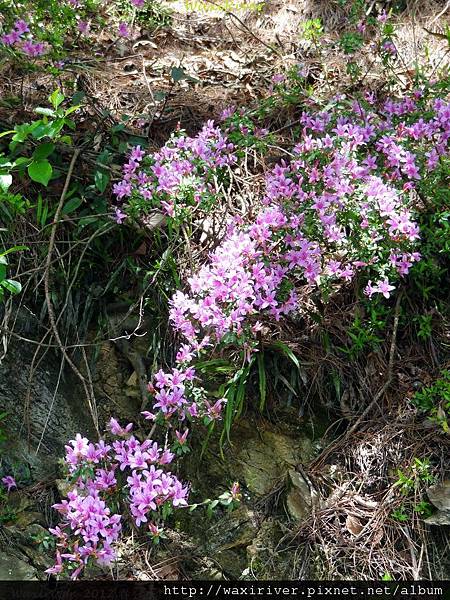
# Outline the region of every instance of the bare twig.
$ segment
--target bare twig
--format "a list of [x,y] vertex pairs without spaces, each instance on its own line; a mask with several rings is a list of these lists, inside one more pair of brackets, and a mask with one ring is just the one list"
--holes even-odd
[[75,374],[81,381],[84,389],[95,429],[100,437],[98,418],[95,407],[95,398],[92,383],[91,381],[88,387],[88,383],[68,354],[66,349],[61,340],[58,329],[51,297],[50,284],[50,266],[55,243],[57,227],[76,161],[80,153],[80,149],[76,149],[72,157],[64,185],[56,211],[51,230],[44,275],[44,288],[50,324],[54,336],[65,359]]

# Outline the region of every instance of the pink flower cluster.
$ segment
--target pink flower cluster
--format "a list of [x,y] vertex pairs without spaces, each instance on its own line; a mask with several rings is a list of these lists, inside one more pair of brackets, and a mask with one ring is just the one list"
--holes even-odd
[[45,53],[45,44],[41,42],[33,42],[32,38],[24,39],[25,34],[29,33],[29,26],[24,20],[20,19],[15,22],[14,26],[9,33],[2,35],[0,39],[3,44],[7,46],[12,46],[18,48],[30,57],[36,57]]
[[[68,499],[52,506],[64,517],[62,525],[55,528],[50,528],[50,532],[57,538],[58,551],[56,564],[45,572],[52,574],[57,574],[63,571],[64,566],[61,558],[75,567],[70,575],[73,579],[77,578],[91,557],[96,559],[100,564],[109,564],[115,557],[112,545],[118,538],[121,531],[121,516],[117,514],[112,514],[97,490],[91,489],[87,495],[83,495],[75,489],[68,493]],[[78,539],[71,545],[69,539],[70,533],[64,529],[73,531]]]
[[[180,420],[206,417],[211,421],[219,419],[225,399],[221,399],[212,404],[207,399],[206,391],[196,383],[195,369],[187,364],[194,358],[194,346],[189,346],[185,344],[181,348],[177,356],[178,368],[174,368],[169,374],[161,370],[154,376],[155,386],[149,384],[149,390],[154,396],[153,412],[146,411],[142,413],[147,420],[155,421],[159,413],[166,422],[175,414]],[[182,434],[176,434],[179,445],[183,445],[187,437],[187,430]],[[208,344],[205,338],[201,347],[195,346],[197,354]]]
[[76,579],[91,559],[103,564],[109,564],[115,557],[114,544],[119,538],[122,527],[122,515],[117,513],[118,503],[129,510],[136,526],[149,522],[150,531],[154,525],[153,520],[158,518],[162,508],[187,506],[188,489],[172,473],[163,471],[162,467],[172,462],[175,456],[167,449],[162,449],[152,440],[139,441],[131,432],[132,424],[122,427],[115,418],[111,418],[109,428],[112,434],[120,438],[108,445],[102,440],[95,444],[78,434],[66,447],[66,464],[75,487],[62,502],[53,506],[62,516],[62,522],[50,531],[57,539],[57,549],[56,564],[46,571],[51,574],[60,574],[67,565],[72,578]]
[[234,147],[214,124],[209,120],[196,137],[192,138],[181,133],[174,135],[160,151],[146,157],[139,146],[134,148],[123,168],[124,176],[121,182],[114,185],[113,190],[118,200],[123,202],[122,210],[131,214],[136,211],[144,213],[154,208],[161,208],[169,217],[180,217],[187,216],[198,207],[204,209],[208,208],[208,202],[213,203],[217,191],[214,181],[214,175],[220,176],[224,169],[235,162]]

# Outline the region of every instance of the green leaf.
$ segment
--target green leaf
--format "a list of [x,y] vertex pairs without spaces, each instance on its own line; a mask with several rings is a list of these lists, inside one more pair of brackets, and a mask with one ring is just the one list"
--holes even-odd
[[65,97],[60,91],[61,90],[57,89],[50,95],[49,100],[55,110],[57,110],[61,103],[64,101]]
[[171,76],[174,81],[174,82],[178,82],[182,80],[187,78],[187,75],[183,69],[178,67],[174,67],[171,71]]
[[79,90],[75,92],[72,98],[72,102],[77,105],[79,105],[85,98],[85,92]]
[[173,67],[170,73],[171,77],[175,83],[176,83],[182,80],[196,81],[198,83],[199,79],[193,77],[187,73],[180,67]]
[[158,91],[154,92],[154,97],[157,102],[161,102],[164,100],[165,100],[167,94],[165,92],[161,91]]
[[66,135],[62,136],[59,139],[60,142],[68,145],[72,145],[73,143],[73,141],[71,137],[72,136]]
[[12,175],[8,174],[0,174],[0,188],[3,192],[7,192],[12,183]]
[[22,288],[21,284],[19,282],[12,280],[8,279],[4,279],[6,280],[2,281],[0,285],[1,285],[9,291],[14,294],[17,294],[21,292]]
[[105,173],[101,171],[97,170],[95,173],[94,178],[96,188],[98,189],[100,193],[104,193],[108,184],[110,179],[108,174]]
[[7,250],[0,253],[0,257],[3,257],[11,253],[24,250],[28,250],[29,249],[27,246],[21,245],[20,246],[16,246],[12,247]]
[[16,167],[24,167],[22,166],[29,163],[31,159],[27,157],[20,157],[16,159],[14,165]]
[[264,355],[261,353],[257,354],[257,359],[259,378],[260,401],[259,408],[262,413],[265,406],[266,400],[266,375],[264,361]]
[[37,107],[35,110],[36,113],[42,115],[46,116],[53,117],[55,116],[55,112],[52,109],[44,107]]
[[293,352],[284,342],[278,341],[273,344],[273,346],[280,349],[282,353],[286,355],[293,363],[300,371],[300,364],[298,359]]
[[51,155],[55,148],[55,144],[51,143],[52,142],[49,142],[41,144],[34,150],[33,155],[34,160],[39,161],[44,159]]
[[80,108],[80,105],[76,105],[68,108],[66,112],[65,110],[65,116],[68,116],[76,111]]
[[[52,129],[53,123],[53,122],[47,123],[49,122],[43,122],[43,121],[39,123],[37,127],[33,129],[32,134],[33,138],[38,139],[40,139],[46,136],[50,136],[50,133]],[[15,139],[16,135],[12,138]]]
[[9,130],[7,131],[1,132],[0,134],[0,138],[4,137],[5,136],[10,134],[15,133],[15,130]]
[[31,179],[36,182],[43,184],[46,187],[52,175],[53,170],[51,165],[48,160],[39,160],[37,161],[33,161],[28,167],[28,173]]
[[92,216],[87,216],[79,220],[78,225],[78,229],[80,230],[84,227],[91,224],[95,223],[98,221],[98,217]]
[[84,199],[75,197],[69,200],[64,206],[61,213],[63,215],[71,214],[70,213],[75,211],[81,205]]
[[235,398],[237,390],[234,383],[232,383],[227,390],[225,396],[227,400],[225,407],[224,426],[220,439],[221,449],[225,433],[229,442],[230,440],[230,434],[235,408]]
[[235,419],[239,418],[242,412],[244,404],[246,388],[247,381],[250,370],[254,362],[254,356],[247,366],[242,371],[242,373],[239,379],[239,384],[236,396],[236,408]]

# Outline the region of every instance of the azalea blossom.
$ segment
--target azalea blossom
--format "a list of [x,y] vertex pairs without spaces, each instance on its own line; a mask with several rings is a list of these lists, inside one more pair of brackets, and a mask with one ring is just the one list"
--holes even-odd
[[6,476],[1,479],[2,483],[6,486],[8,492],[10,492],[12,488],[17,488],[17,484],[13,476]]

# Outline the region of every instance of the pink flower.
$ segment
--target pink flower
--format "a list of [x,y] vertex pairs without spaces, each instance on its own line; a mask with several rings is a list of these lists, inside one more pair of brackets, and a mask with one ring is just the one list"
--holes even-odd
[[30,40],[26,40],[22,45],[22,49],[28,56],[32,57],[36,57],[42,55],[45,51],[45,47],[44,43],[40,42],[34,43]]
[[61,554],[59,550],[57,550],[56,553],[56,562],[54,566],[44,571],[48,574],[55,575],[61,573],[63,569],[62,559]]
[[178,442],[181,446],[185,444],[186,442],[189,431],[189,429],[187,429],[181,434],[177,429],[175,433]]
[[122,22],[121,22],[118,27],[118,32],[121,37],[123,37],[128,38],[130,35],[130,31],[126,23]]
[[156,419],[156,415],[155,414],[148,411],[144,411],[140,413],[143,415],[145,419],[153,421]]
[[276,84],[282,83],[285,79],[285,76],[281,73],[279,73],[272,76],[272,82]]
[[382,281],[378,281],[376,285],[376,291],[380,292],[385,298],[389,298],[390,296],[390,292],[395,289],[395,286],[391,286],[387,278],[386,278]]
[[120,208],[116,208],[115,211],[115,216],[114,218],[117,224],[122,224],[125,219],[127,218],[127,214],[123,212]]
[[20,19],[15,22],[14,27],[18,34],[21,35],[27,32],[29,32],[29,26],[24,20]]
[[126,436],[131,431],[133,427],[133,423],[129,423],[124,429],[115,418],[111,417],[111,418],[107,426],[110,431],[115,435],[120,436]]
[[20,37],[19,33],[17,31],[13,31],[8,34],[4,34],[0,39],[3,44],[7,46],[12,46],[18,41],[19,41]]
[[17,484],[13,476],[6,476],[2,478],[2,482],[7,488],[7,492],[11,491],[11,489],[16,488],[17,488]]
[[80,20],[77,25],[79,32],[85,35],[89,32],[90,26],[91,25],[87,22],[82,20]]

